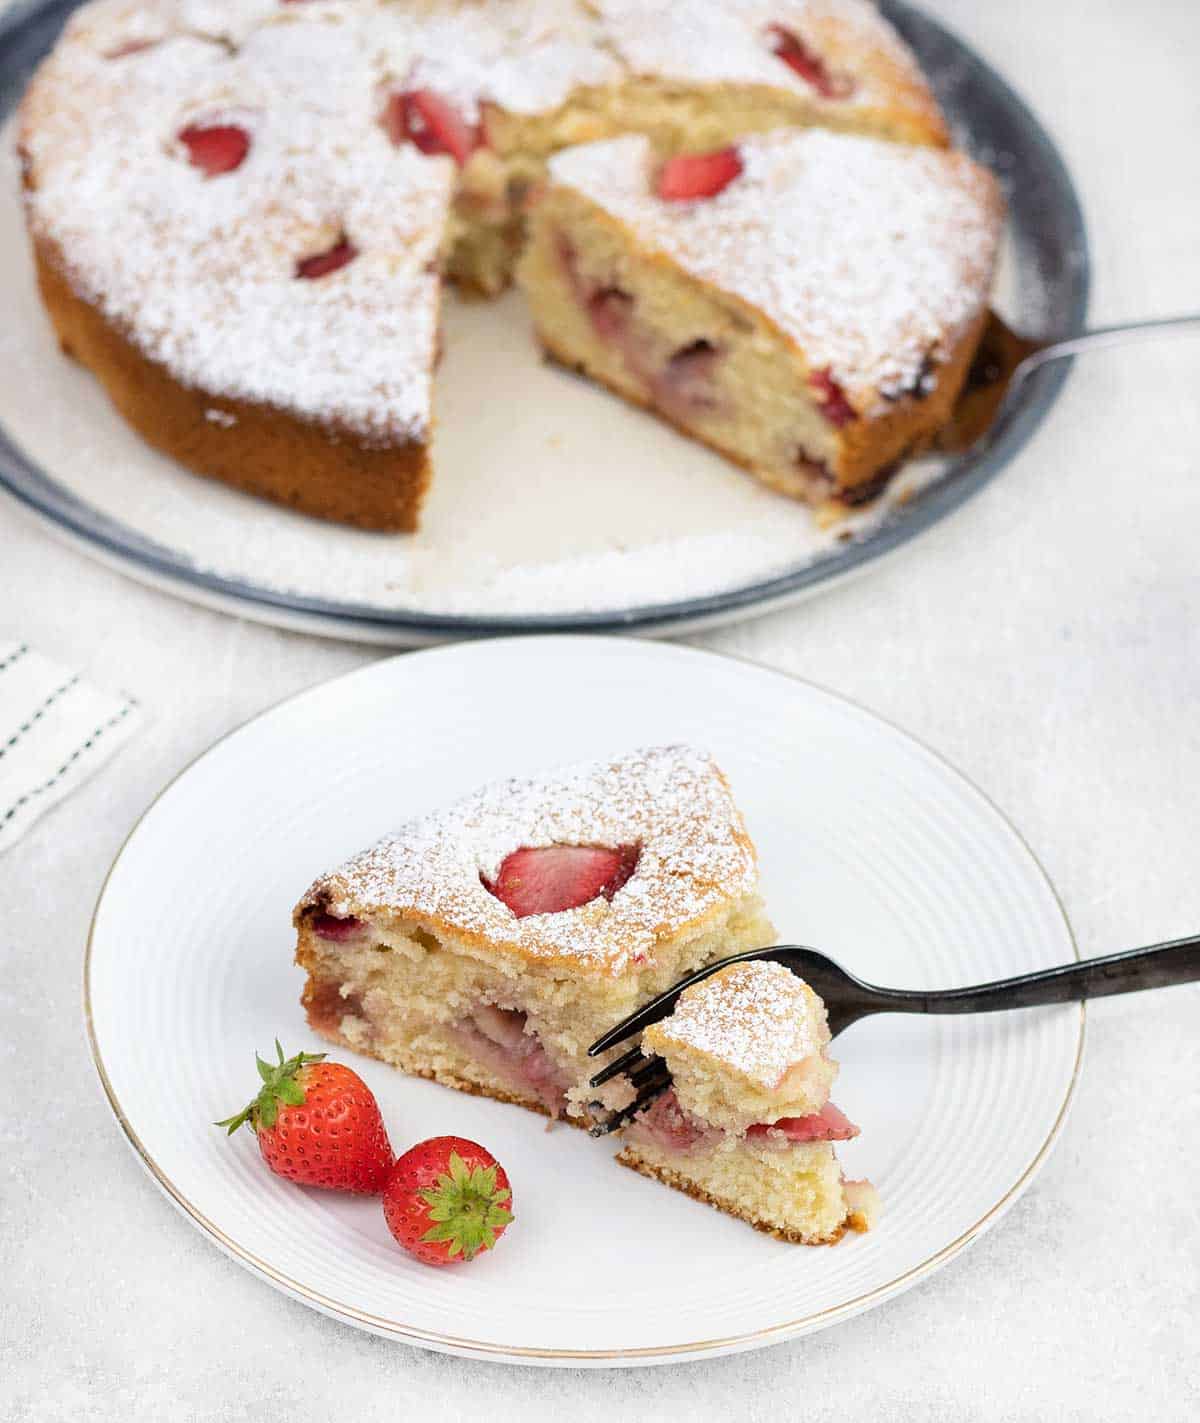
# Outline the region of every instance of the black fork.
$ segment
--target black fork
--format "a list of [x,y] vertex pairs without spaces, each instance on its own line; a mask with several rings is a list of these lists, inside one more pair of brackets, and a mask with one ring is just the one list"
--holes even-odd
[[[1200,981],[1200,937],[1191,937],[977,985],[938,991],[886,989],[864,982],[815,949],[787,945],[736,954],[697,971],[633,1013],[590,1045],[588,1056],[597,1056],[669,1015],[684,990],[731,964],[753,960],[777,961],[807,982],[824,1001],[834,1038],[857,1020],[879,1013],[953,1014],[989,1012],[1051,1005]],[[625,1072],[636,1089],[635,1099],[627,1106],[595,1121],[590,1134],[603,1137],[627,1122],[671,1085],[667,1064],[635,1047],[606,1065],[589,1082],[595,1088]]]

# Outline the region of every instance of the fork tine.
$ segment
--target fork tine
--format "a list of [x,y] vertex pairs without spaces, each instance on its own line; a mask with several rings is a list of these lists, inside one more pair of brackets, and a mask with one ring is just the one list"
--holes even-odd
[[621,1127],[670,1086],[672,1080],[665,1064],[658,1062],[658,1072],[646,1080],[634,1101],[625,1107],[613,1112],[605,1119],[597,1122],[589,1128],[589,1135],[598,1138],[609,1134]]
[[665,1064],[660,1057],[651,1056],[635,1071],[631,1071],[628,1075],[634,1087],[640,1089],[643,1084],[656,1079],[665,1068]]
[[639,1047],[635,1047],[614,1060],[603,1068],[590,1079],[589,1085],[594,1088],[601,1086],[615,1076],[627,1070],[632,1072],[641,1066],[646,1061]]

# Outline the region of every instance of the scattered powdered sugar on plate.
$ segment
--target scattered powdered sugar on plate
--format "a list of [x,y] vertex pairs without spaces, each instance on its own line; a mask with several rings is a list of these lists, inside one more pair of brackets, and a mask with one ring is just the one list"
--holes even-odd
[[830,1039],[824,1007],[816,993],[780,963],[752,961],[729,966],[684,992],[671,1015],[647,1031],[645,1042],[649,1049],[668,1058],[674,1044],[709,1055],[768,1088],[777,1085],[790,1067],[823,1051]]
[[[570,963],[615,974],[651,960],[656,944],[702,922],[757,888],[756,856],[724,777],[707,754],[683,745],[635,751],[609,762],[582,763],[530,779],[499,781],[448,807],[410,822],[314,884],[300,905],[339,916],[369,919],[380,912],[421,917],[434,927],[475,938],[494,951]],[[483,878],[495,879],[502,860],[516,849],[560,844],[640,848],[634,875],[607,901],[601,897],[576,909],[519,918],[484,886]]]

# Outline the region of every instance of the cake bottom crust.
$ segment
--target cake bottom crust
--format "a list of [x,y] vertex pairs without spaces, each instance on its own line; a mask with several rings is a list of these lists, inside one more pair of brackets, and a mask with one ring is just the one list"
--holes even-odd
[[725,1198],[716,1196],[685,1176],[662,1164],[649,1162],[627,1147],[615,1157],[619,1164],[670,1187],[700,1202],[743,1221],[759,1231],[786,1242],[811,1246],[837,1244],[849,1229],[864,1233],[869,1227],[866,1217],[852,1208],[834,1230],[812,1235],[762,1219],[752,1212]]
[[136,346],[94,306],[74,291],[54,245],[36,238],[34,252],[40,294],[64,353],[75,358],[99,380],[119,413],[146,442],[193,471],[316,517],[378,531],[413,532],[418,526],[419,510],[432,473],[427,445],[419,440],[382,447],[365,446],[353,432],[324,427],[269,405],[225,397],[184,385]]

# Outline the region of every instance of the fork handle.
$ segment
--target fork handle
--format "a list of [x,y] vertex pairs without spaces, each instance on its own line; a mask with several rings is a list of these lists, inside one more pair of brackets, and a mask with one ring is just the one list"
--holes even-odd
[[936,1014],[976,1013],[1065,1003],[1200,981],[1200,937],[1189,937],[1157,945],[1118,953],[984,984],[937,992],[881,991],[882,1000],[865,1011],[903,1011]]

